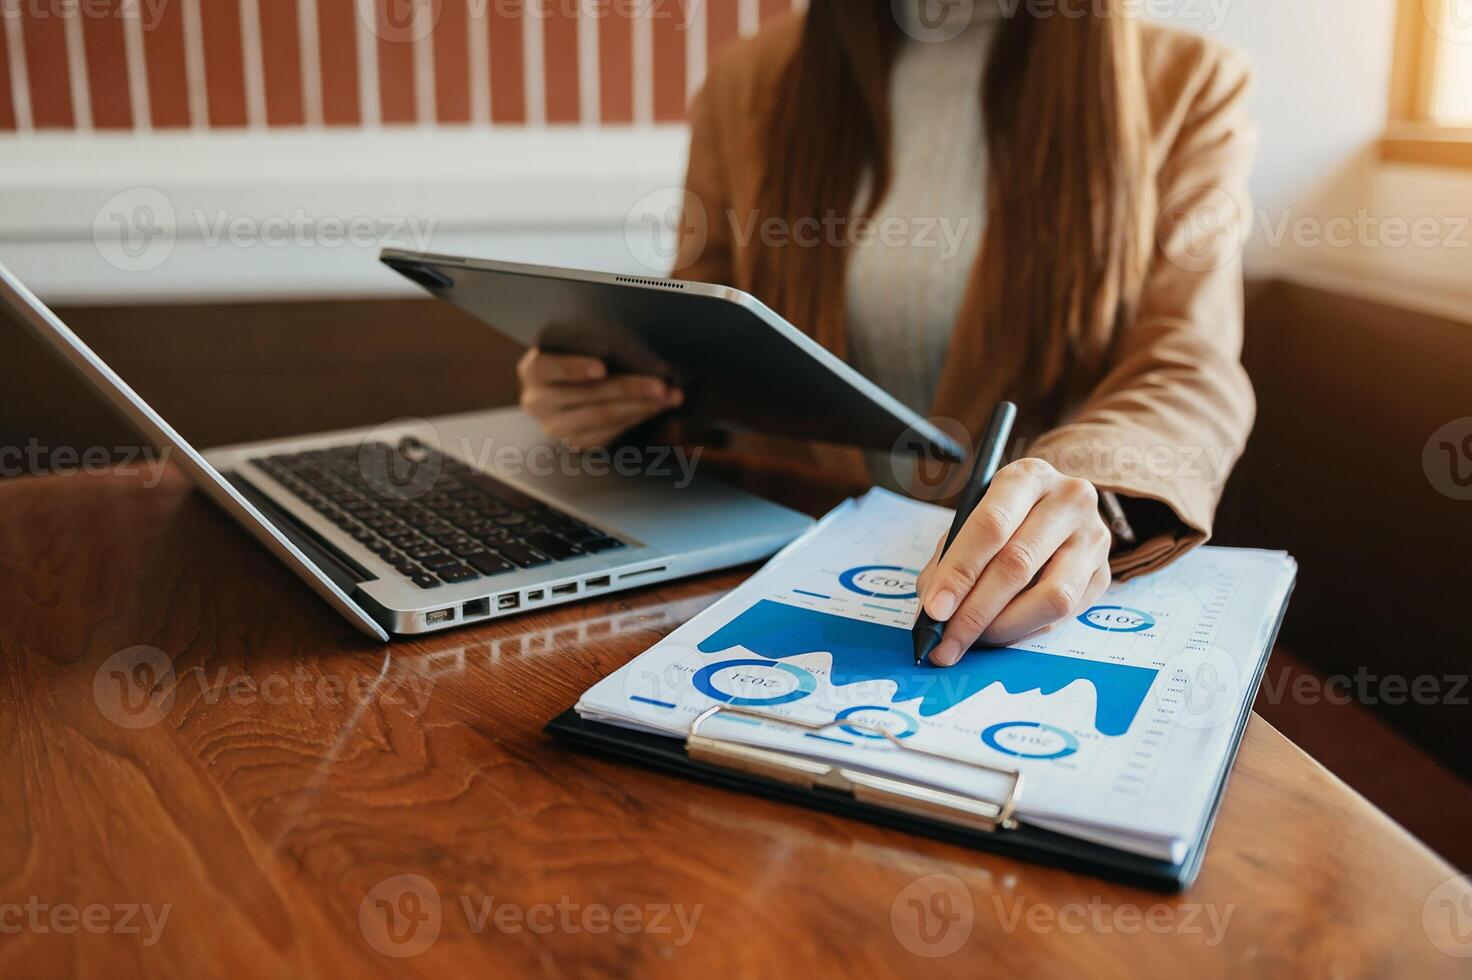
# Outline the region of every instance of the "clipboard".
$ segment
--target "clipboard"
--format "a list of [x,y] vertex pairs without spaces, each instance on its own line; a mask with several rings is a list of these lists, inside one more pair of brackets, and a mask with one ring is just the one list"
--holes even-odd
[[[1247,684],[1203,825],[1179,862],[1162,860],[1090,842],[1028,824],[1016,816],[1017,807],[1025,797],[1025,781],[1018,776],[1010,792],[998,800],[942,793],[889,776],[877,781],[853,778],[861,774],[842,766],[712,737],[705,723],[720,711],[756,715],[765,720],[810,727],[793,721],[719,704],[697,716],[684,740],[586,720],[570,709],[548,722],[544,731],[577,747],[728,789],[746,792],[1022,860],[1052,866],[1166,893],[1177,893],[1189,888],[1199,873],[1231,771],[1291,595],[1291,584],[1263,649],[1259,650],[1258,668]],[[960,759],[967,764],[1005,773],[1009,770]]]

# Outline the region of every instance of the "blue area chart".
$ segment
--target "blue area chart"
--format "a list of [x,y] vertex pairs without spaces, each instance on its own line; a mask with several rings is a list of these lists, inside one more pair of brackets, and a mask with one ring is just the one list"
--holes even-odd
[[1007,648],[978,651],[947,670],[913,665],[909,630],[762,600],[697,645],[701,652],[714,655],[738,646],[773,661],[808,653],[825,652],[832,656],[831,681],[836,686],[890,679],[897,685],[896,704],[920,699],[919,713],[923,718],[944,712],[999,682],[1010,695],[1036,691],[1049,696],[1082,679],[1092,685],[1096,693],[1095,728],[1106,737],[1127,733],[1158,673],[1154,669]]

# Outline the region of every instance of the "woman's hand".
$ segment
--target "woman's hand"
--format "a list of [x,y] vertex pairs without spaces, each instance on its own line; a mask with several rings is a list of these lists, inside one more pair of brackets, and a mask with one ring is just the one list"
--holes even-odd
[[520,406],[538,421],[549,436],[567,441],[575,450],[606,445],[632,427],[683,401],[683,393],[652,377],[627,375],[608,378],[606,366],[596,358],[550,354],[531,348],[518,362],[518,375],[522,385]]
[[1084,610],[1103,593],[1112,579],[1107,561],[1112,537],[1099,513],[1097,491],[1089,481],[1065,476],[1041,459],[1023,458],[1000,469],[979,506],[968,519],[943,558],[937,551],[920,575],[917,590],[926,611],[936,622],[947,621],[944,636],[929,658],[937,667],[954,665],[978,639],[989,645],[1008,645]]

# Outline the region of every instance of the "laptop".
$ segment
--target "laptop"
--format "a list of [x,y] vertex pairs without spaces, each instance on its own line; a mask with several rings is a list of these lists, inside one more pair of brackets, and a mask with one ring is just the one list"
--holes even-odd
[[[373,426],[222,446],[196,447],[4,267],[0,265],[0,305],[55,350],[162,452],[169,453],[202,491],[359,630],[378,639],[440,630],[762,560],[810,528],[812,519],[695,471],[690,473],[648,454],[632,470],[605,463],[596,467],[544,436],[535,421],[516,408],[395,421]],[[909,427],[930,442],[947,440],[885,395],[879,401],[896,434]],[[681,294],[600,274],[561,271],[563,276],[615,290],[639,289],[666,299]],[[875,389],[856,375],[862,385],[848,384],[850,399],[873,406]],[[799,334],[783,321],[778,332]]]

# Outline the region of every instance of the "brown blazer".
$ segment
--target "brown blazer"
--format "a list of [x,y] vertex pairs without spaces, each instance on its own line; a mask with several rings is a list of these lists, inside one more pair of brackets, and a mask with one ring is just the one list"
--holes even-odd
[[[1208,538],[1223,484],[1251,429],[1256,406],[1251,385],[1240,363],[1243,307],[1241,253],[1251,213],[1247,185],[1256,140],[1245,110],[1251,74],[1243,56],[1192,34],[1142,22],[1140,49],[1148,94],[1152,153],[1160,205],[1158,246],[1134,322],[1123,329],[1092,392],[1063,417],[1037,418],[1043,409],[1021,404],[1019,419],[1034,424],[1025,452],[1121,496],[1166,505],[1135,509],[1155,524],[1135,548],[1114,557],[1115,575],[1126,576],[1157,568]],[[733,230],[759,207],[762,110],[768,91],[798,47],[802,18],[793,15],[737,45],[715,65],[691,109],[692,140],[687,177],[687,204],[704,205],[705,221],[686,221],[676,274],[684,278],[750,288],[752,255]],[[961,421],[972,435],[978,434],[1007,381],[982,350],[978,277],[973,271],[930,416]],[[865,481],[863,457],[855,450],[744,436],[744,451],[804,460],[843,481]]]

